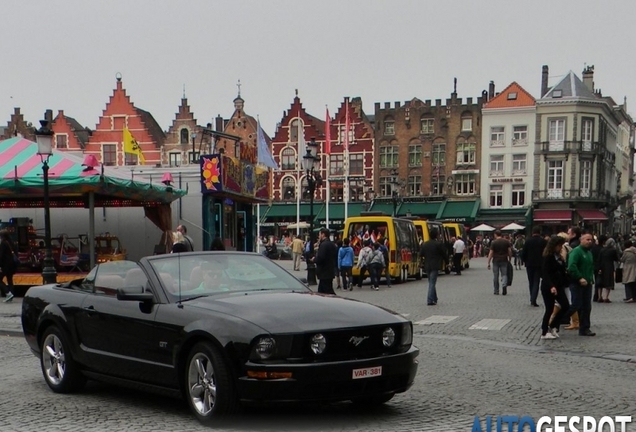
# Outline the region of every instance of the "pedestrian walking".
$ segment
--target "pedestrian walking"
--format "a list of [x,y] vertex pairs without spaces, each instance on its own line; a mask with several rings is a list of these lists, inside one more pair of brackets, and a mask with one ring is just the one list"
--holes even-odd
[[547,242],[541,235],[541,227],[535,226],[532,231],[532,236],[524,242],[521,252],[521,258],[525,265],[529,284],[530,304],[535,307],[539,307],[537,300],[539,292],[540,282],[542,273],[543,255]]
[[366,277],[366,273],[368,269],[368,265],[370,262],[371,255],[373,251],[370,240],[365,240],[363,248],[360,251],[358,255],[358,260],[356,266],[359,270],[358,288],[362,288],[362,283]]
[[487,261],[487,268],[491,270],[491,261],[492,263],[493,275],[494,295],[499,295],[500,281],[501,276],[502,295],[507,295],[507,282],[508,264],[512,255],[512,248],[510,242],[503,238],[500,231],[496,230],[494,234],[496,239],[491,243]]
[[325,294],[335,294],[333,287],[333,282],[338,255],[337,246],[329,239],[330,231],[326,228],[321,228],[319,235],[319,244],[314,261],[316,265],[316,276],[318,280],[318,292]]
[[303,242],[297,235],[292,235],[292,241],[291,245],[293,265],[294,271],[300,271],[301,260],[304,250],[303,246],[304,246]]
[[437,305],[438,299],[436,288],[436,282],[442,262],[447,261],[447,253],[443,243],[438,240],[439,233],[437,229],[434,228],[429,231],[429,240],[423,244],[420,251],[420,255],[424,262],[424,267],[428,281],[427,305],[432,306]]
[[172,242],[173,242],[172,246],[171,253],[178,253],[187,252],[189,251],[183,235],[180,231],[175,231],[174,233],[173,231]]
[[343,242],[343,246],[339,249],[338,254],[338,269],[339,269],[342,281],[342,288],[345,290],[353,290],[352,272],[354,257],[354,253],[353,249],[350,245],[350,242],[349,238],[345,238]]
[[605,242],[598,257],[599,261],[598,265],[601,291],[598,297],[598,303],[611,303],[609,296],[615,285],[615,270],[620,259],[619,256],[614,238],[609,237]]
[[515,242],[513,246],[514,260],[514,266],[516,270],[521,270],[522,264],[523,266],[522,254],[525,242],[525,237],[521,234],[517,234]]
[[591,250],[593,239],[591,234],[587,233],[581,235],[578,246],[572,249],[568,257],[568,271],[570,278],[570,287],[572,300],[569,315],[577,311],[579,319],[579,335],[584,336],[595,336],[596,334],[590,330],[591,324],[590,319],[592,304],[592,292],[594,281],[594,264]]
[[367,259],[371,282],[371,288],[376,291],[380,290],[379,289],[379,282],[380,276],[384,267],[384,257],[380,248],[380,243],[376,241],[373,245],[373,250],[370,259]]
[[[13,278],[18,266],[17,251],[7,231],[3,229],[0,233],[0,290],[5,297],[4,303],[8,303],[12,301],[15,294],[14,289]],[[3,282],[6,277],[6,284]]]
[[[541,293],[544,301],[545,310],[542,322],[542,332],[541,339],[555,339],[559,337],[558,332],[561,321],[568,312],[569,308],[569,303],[564,289],[569,285],[569,280],[567,274],[567,266],[561,254],[561,251],[565,242],[565,238],[553,235],[544,250],[542,256],[543,260],[542,267]],[[560,306],[556,315],[552,316],[556,302]]]
[[636,300],[636,248],[631,240],[627,240],[624,244],[624,250],[620,260],[623,267],[622,274],[622,282],[625,287],[625,296],[624,303],[634,303]]
[[194,245],[193,241],[191,237],[187,235],[187,228],[185,225],[181,224],[177,226],[176,231],[181,233],[183,236],[183,243],[186,245],[187,251],[194,251]]
[[334,268],[335,277],[337,284],[337,289],[342,289],[341,278],[338,263],[339,252],[343,245],[343,242],[340,240],[334,240],[335,243],[337,248],[337,253],[335,257],[336,261]]
[[453,264],[455,268],[456,275],[461,275],[462,265],[462,261],[464,253],[466,246],[462,238],[458,236],[453,245]]

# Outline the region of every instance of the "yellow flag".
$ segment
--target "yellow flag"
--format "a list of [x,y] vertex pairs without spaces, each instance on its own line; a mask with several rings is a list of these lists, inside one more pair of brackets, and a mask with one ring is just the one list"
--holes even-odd
[[124,128],[123,133],[124,152],[126,153],[133,154],[137,155],[138,159],[141,164],[145,164],[145,159],[141,149],[135,138],[132,135],[128,128]]

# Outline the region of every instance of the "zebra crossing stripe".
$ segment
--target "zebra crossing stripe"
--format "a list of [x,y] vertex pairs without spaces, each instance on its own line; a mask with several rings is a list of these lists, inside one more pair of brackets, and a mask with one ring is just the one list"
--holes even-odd
[[471,330],[487,330],[496,331],[500,330],[507,324],[512,320],[509,319],[482,319],[468,328]]
[[434,315],[420,321],[414,322],[415,325],[423,325],[442,324],[446,324],[458,318],[458,316],[450,316]]

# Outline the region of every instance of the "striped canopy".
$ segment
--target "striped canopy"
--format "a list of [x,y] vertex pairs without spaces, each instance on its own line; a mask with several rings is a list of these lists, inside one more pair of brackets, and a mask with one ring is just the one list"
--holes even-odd
[[[94,192],[96,206],[153,206],[169,203],[185,195],[186,191],[166,186],[129,178],[109,167],[98,167],[91,169],[84,168],[80,157],[67,153],[54,150],[48,161],[49,169],[49,192],[52,207],[69,207],[88,206],[88,193]],[[37,153],[37,144],[23,138],[17,137],[0,142],[0,207],[38,207],[43,199],[43,161]]]

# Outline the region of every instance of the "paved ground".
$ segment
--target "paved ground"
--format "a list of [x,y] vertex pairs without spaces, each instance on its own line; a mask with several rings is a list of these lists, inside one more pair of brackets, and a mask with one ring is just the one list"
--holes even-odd
[[[622,290],[613,292],[614,304],[593,304],[592,323],[598,337],[586,338],[561,330],[561,340],[541,342],[539,327],[542,309],[529,306],[525,275],[517,273],[509,296],[492,296],[491,272],[485,269],[485,260],[477,258],[461,276],[441,276],[438,281],[439,305],[426,306],[426,280],[398,285],[375,292],[367,287],[337,294],[366,301],[394,309],[416,322],[415,344],[421,348],[420,371],[414,387],[405,394],[397,396],[383,408],[368,412],[356,410],[349,404],[315,406],[249,407],[238,422],[218,429],[243,431],[260,430],[471,431],[474,416],[527,415],[533,417],[561,415],[587,415],[596,416],[636,415],[636,341],[633,330],[636,326],[636,306],[621,303]],[[82,394],[61,396],[49,391],[41,376],[37,359],[30,354],[22,337],[0,337],[2,368],[0,379],[0,431],[70,431],[91,429],[101,431],[207,430],[193,421],[184,402],[93,383]],[[0,335],[19,331],[20,303],[0,305]],[[282,267],[291,268],[291,262],[281,261]],[[636,432],[636,423],[626,430]],[[300,278],[305,272],[294,272]]]

